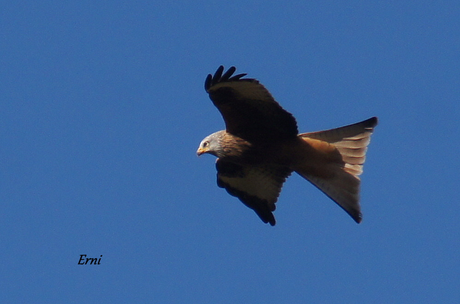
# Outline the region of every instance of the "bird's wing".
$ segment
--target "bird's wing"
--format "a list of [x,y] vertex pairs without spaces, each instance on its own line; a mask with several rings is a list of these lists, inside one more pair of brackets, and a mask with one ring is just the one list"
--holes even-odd
[[214,104],[221,113],[226,125],[226,131],[232,134],[252,142],[263,142],[280,140],[297,136],[298,131],[295,118],[278,104],[264,86],[254,79],[242,78],[247,74],[240,74],[232,76],[236,69],[235,67],[231,67],[223,75],[224,67],[220,66],[214,75],[209,74],[206,79],[205,84],[205,88]]
[[239,198],[246,206],[254,210],[264,223],[269,223],[273,226],[276,222],[272,212],[276,209],[275,205],[281,190],[282,186],[286,179],[292,173],[289,168],[267,165],[251,166],[238,164],[220,159],[216,161],[217,177],[217,182],[218,186],[226,189],[228,193]]

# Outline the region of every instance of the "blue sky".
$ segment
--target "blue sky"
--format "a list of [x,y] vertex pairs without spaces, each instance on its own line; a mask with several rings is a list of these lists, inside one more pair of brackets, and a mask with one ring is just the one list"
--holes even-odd
[[[0,214],[0,299],[2,303],[428,303],[455,303],[459,301],[460,239],[458,180],[460,69],[460,4],[456,1],[231,1],[11,1],[0,4],[0,201],[2,206]],[[301,132],[333,128],[376,116],[381,120],[372,138],[362,180],[361,202],[364,218],[359,225],[316,188],[295,174],[289,178],[277,204],[275,227],[263,224],[253,212],[217,186],[213,156],[196,157],[195,151],[203,137],[224,127],[222,119],[203,89],[204,78],[222,64],[260,80],[284,108],[295,115]],[[101,265],[77,266],[80,254],[101,258]]]

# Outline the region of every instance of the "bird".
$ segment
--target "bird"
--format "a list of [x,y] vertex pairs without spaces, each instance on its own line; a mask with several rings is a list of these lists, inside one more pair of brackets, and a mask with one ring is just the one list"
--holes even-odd
[[333,129],[299,134],[296,120],[292,114],[283,109],[270,93],[257,79],[245,78],[246,73],[234,75],[236,68],[232,66],[224,74],[224,67],[220,65],[214,75],[209,74],[206,78],[204,87],[210,98],[221,114],[225,123],[225,129],[208,135],[200,143],[196,155],[209,154],[216,156],[217,185],[239,200],[257,214],[263,222],[273,226],[277,223],[273,214],[284,182],[294,171],[310,182],[336,203],[353,218],[356,223],[361,223],[362,217],[359,199],[360,187],[360,180],[359,176],[362,172],[371,135],[378,122],[377,116],[357,123]]

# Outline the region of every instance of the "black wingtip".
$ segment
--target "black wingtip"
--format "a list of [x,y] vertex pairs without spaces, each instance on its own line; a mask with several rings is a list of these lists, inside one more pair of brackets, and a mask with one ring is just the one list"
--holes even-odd
[[[243,77],[247,75],[246,73],[236,74],[238,75],[232,75],[236,72],[236,67],[232,66],[224,73],[224,66],[220,65],[214,74],[215,75],[209,74],[207,76],[205,82],[205,89],[208,93],[210,87],[211,87],[217,84],[217,83],[231,81],[237,81],[239,80]],[[252,79],[241,79],[250,81]]]
[[237,69],[233,66],[229,68],[224,74],[224,75],[221,76],[220,80],[221,82],[228,81],[231,76],[236,70]]
[[271,226],[275,226],[276,222],[275,218],[272,212],[267,210],[253,208],[251,207],[249,208],[252,208],[263,222],[267,224],[268,222]]
[[247,73],[240,73],[242,74],[238,74],[234,76],[233,76],[230,78],[228,79],[231,81],[239,80],[241,78],[247,75]]
[[224,68],[222,65],[221,65],[216,71],[212,80],[212,85],[214,85],[219,82],[219,81],[221,78]]
[[210,74],[208,74],[206,78],[204,87],[205,87],[206,92],[208,92],[209,87],[210,88],[212,81],[212,75]]

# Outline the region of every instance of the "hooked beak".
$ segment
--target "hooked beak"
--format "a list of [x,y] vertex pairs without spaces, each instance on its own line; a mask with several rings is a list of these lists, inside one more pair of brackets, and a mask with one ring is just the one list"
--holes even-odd
[[201,156],[202,154],[206,153],[206,151],[200,147],[200,149],[199,147],[196,153],[197,153],[197,156]]

